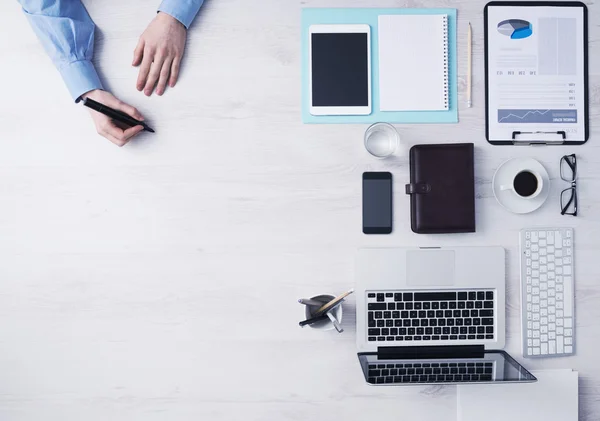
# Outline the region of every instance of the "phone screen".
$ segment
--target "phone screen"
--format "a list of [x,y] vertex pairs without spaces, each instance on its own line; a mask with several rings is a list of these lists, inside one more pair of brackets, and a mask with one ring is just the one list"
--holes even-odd
[[369,172],[363,174],[363,232],[366,234],[388,234],[392,232],[392,222],[393,218],[392,211],[392,175],[388,172]]

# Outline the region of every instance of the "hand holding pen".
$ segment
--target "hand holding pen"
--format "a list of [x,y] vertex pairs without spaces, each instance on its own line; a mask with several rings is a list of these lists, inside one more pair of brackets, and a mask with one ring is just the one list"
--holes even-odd
[[[143,122],[144,118],[137,109],[121,101],[108,92],[97,89],[88,92],[82,95],[83,104],[90,108],[90,113],[95,124],[98,134],[106,138],[118,146],[123,146],[136,135],[144,129],[148,130],[150,128]],[[129,127],[125,129],[118,127],[115,121]],[[99,110],[102,106],[105,110]],[[112,115],[107,115],[112,111]]]

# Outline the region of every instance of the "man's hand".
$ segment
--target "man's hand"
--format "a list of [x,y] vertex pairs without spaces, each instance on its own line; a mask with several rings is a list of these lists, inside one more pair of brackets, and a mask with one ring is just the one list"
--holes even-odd
[[[114,122],[108,117],[90,108],[89,111],[95,124],[98,133],[120,147],[125,145],[131,138],[144,129],[141,125],[135,126],[124,130],[116,126]],[[139,111],[131,106],[122,102],[108,92],[98,89],[83,94],[81,98],[90,98],[111,108],[122,111],[138,120],[145,120]]]
[[164,93],[167,81],[170,87],[174,87],[178,77],[180,65],[185,46],[187,31],[184,25],[168,14],[159,12],[141,36],[134,51],[133,66],[141,65],[137,82],[138,91],[144,90],[145,95],[150,96],[156,85],[156,92],[159,96]]

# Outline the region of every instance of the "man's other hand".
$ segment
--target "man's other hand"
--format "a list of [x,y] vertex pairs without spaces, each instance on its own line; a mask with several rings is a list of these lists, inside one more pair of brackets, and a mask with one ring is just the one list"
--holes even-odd
[[[98,133],[120,147],[125,145],[129,140],[143,130],[143,127],[140,125],[128,128],[124,130],[118,127],[109,117],[89,108],[89,111],[96,127]],[[98,89],[83,94],[81,98],[90,98],[102,104],[114,109],[119,110],[129,115],[138,120],[143,121],[143,117],[137,109],[121,101],[108,92]]]
[[185,46],[187,31],[184,25],[168,14],[159,12],[141,36],[134,51],[133,66],[140,66],[136,87],[139,92],[143,90],[145,95],[150,96],[155,88],[158,95],[162,95],[168,82],[170,87],[175,86],[178,77],[180,65]]

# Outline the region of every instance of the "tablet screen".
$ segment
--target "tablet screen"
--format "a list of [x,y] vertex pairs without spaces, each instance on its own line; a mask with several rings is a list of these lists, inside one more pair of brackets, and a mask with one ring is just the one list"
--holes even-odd
[[369,105],[368,78],[368,33],[312,33],[312,105],[316,107],[352,107]]

